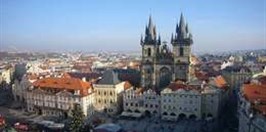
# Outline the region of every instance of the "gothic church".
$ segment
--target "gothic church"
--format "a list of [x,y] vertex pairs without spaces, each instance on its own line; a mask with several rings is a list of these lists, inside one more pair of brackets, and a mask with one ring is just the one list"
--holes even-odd
[[168,86],[171,81],[181,80],[187,82],[190,80],[189,72],[190,68],[190,64],[191,46],[193,42],[192,35],[189,31],[188,24],[186,24],[183,16],[181,13],[180,22],[176,26],[176,30],[174,34],[172,34],[171,41],[172,46],[172,50],[170,50],[165,41],[162,45],[160,36],[157,37],[156,28],[152,21],[151,15],[149,18],[148,26],[146,26],[144,40],[142,36],[141,37],[140,43],[142,47],[141,75],[141,84],[143,88],[150,88],[154,89],[159,92],[160,91],[167,86]]

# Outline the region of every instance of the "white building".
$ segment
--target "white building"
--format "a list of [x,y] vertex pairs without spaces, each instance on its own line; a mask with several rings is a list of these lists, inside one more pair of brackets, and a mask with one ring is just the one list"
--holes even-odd
[[159,95],[154,91],[150,89],[146,91],[145,92],[143,88],[141,88],[134,90],[133,87],[127,90],[126,90],[123,96],[123,107],[124,111],[122,114],[122,115],[127,116],[138,117],[144,115],[151,116],[149,115],[159,116],[160,114],[160,100],[161,102],[160,95]]
[[28,62],[26,66],[27,70],[26,72],[28,73],[37,74],[38,75],[43,73],[47,73],[51,72],[51,70],[43,67],[41,66],[43,62],[35,61],[31,62]]
[[199,119],[207,117],[212,117],[216,118],[218,116],[220,103],[220,98],[221,94],[220,90],[215,87],[210,85],[200,86],[194,86],[180,83],[176,82],[178,83],[173,83],[168,86],[168,88],[164,89],[161,93],[161,115],[162,119],[166,120],[170,120],[174,121],[179,119],[188,118],[192,118]]
[[68,116],[71,109],[73,109],[75,104],[79,104],[81,107],[85,116],[90,116],[94,113],[93,112],[94,93],[90,83],[83,81],[79,79],[71,78],[46,78],[35,81],[33,84],[33,86],[27,89],[26,97],[27,109],[30,112],[34,112],[41,115],[60,116],[66,117]]
[[171,83],[168,87],[161,91],[160,95],[156,93],[150,89],[144,92],[143,89],[137,89],[135,90],[132,88],[125,91],[123,99],[123,104],[124,112],[121,114],[124,116],[138,117],[140,112],[141,115],[149,115],[160,116],[164,120],[175,121],[179,119],[187,118],[200,119],[208,117],[217,118],[219,114],[221,108],[223,104],[224,94],[226,93],[222,87],[226,86],[225,81],[220,77],[214,79],[215,81],[215,85],[210,83],[207,84],[204,82],[201,84],[194,83],[190,84],[186,84],[182,82],[175,82]]
[[0,84],[3,82],[7,83],[5,84],[10,84],[10,82],[11,82],[14,71],[14,70],[15,69],[10,66],[5,66],[1,68],[0,66]]

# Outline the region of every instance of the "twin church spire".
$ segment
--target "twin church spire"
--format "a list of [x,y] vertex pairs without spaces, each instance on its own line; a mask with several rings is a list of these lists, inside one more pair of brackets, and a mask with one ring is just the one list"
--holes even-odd
[[159,91],[169,85],[171,81],[181,80],[185,81],[189,81],[190,77],[189,75],[191,47],[192,41],[192,36],[189,31],[188,25],[184,19],[183,14],[181,14],[179,23],[176,26],[176,30],[174,34],[172,34],[171,45],[172,43],[172,52],[168,47],[165,41],[161,46],[161,39],[160,35],[157,35],[156,28],[150,15],[148,24],[145,28],[145,35],[141,37],[140,41],[142,48],[142,52],[141,71],[142,75],[141,82],[141,86],[145,88],[155,88],[156,91]]
[[[192,35],[189,30],[188,24],[186,23],[185,22],[183,14],[181,13],[179,24],[176,25],[176,29],[175,34],[172,34],[171,39],[171,43],[174,44],[179,40],[190,39],[188,40],[192,41]],[[143,40],[143,36],[141,34],[141,39],[140,41],[141,45],[146,44],[150,45],[151,44],[159,44],[161,43],[160,36],[158,36],[158,40],[157,41],[156,26],[153,24],[151,14],[149,17],[148,27],[146,24],[145,31],[145,35]]]

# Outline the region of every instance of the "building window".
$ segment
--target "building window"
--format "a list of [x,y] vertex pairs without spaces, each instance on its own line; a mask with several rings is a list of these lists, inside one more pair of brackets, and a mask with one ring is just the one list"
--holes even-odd
[[183,56],[184,54],[184,48],[182,47],[180,47],[180,56]]
[[128,103],[126,103],[126,106],[128,106]]
[[148,50],[148,56],[151,56],[151,48],[146,49]]

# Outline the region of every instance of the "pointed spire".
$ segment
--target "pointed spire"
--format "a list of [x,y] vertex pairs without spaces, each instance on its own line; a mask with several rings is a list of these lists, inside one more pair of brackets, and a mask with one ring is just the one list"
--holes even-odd
[[140,44],[142,45],[143,43],[143,35],[141,34]]
[[148,22],[149,26],[148,24],[149,27],[153,26],[152,20],[152,16],[150,15],[149,15],[149,24]]
[[158,45],[162,44],[161,43],[161,38],[159,33],[158,40]]
[[152,39],[156,39],[156,26],[154,24],[153,30],[153,34],[155,38]]
[[171,35],[171,42],[172,44],[174,40],[173,36],[173,32]]
[[183,15],[183,13],[181,13],[179,25],[179,33],[178,34],[179,38],[185,38],[186,33],[186,29],[185,25],[186,27]]
[[145,35],[146,37],[149,33],[147,25],[145,27]]
[[176,27],[176,33],[180,32],[179,31],[179,27],[177,22]]
[[148,28],[150,32],[151,33],[152,33],[154,29],[153,28],[153,24],[151,14],[149,17]]
[[186,33],[189,33],[189,30],[188,23],[186,23]]

